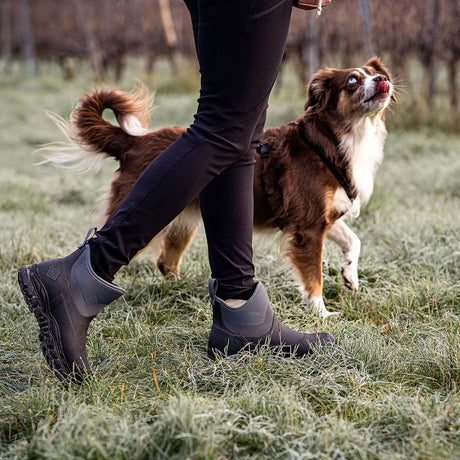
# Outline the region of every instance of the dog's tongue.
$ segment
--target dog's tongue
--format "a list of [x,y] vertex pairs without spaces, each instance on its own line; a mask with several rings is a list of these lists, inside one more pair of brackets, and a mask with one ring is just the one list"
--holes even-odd
[[385,93],[389,92],[390,88],[390,86],[389,82],[385,81],[380,81],[377,88],[377,93]]

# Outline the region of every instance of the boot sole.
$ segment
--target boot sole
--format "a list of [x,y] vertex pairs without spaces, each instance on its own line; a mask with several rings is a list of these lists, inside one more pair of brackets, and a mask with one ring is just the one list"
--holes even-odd
[[[62,349],[59,328],[56,321],[50,312],[48,297],[46,290],[39,278],[34,272],[35,265],[21,267],[18,273],[18,282],[22,293],[28,308],[35,316],[40,328],[39,339],[40,344],[43,355],[49,367],[56,375],[59,379],[64,380],[71,372]],[[74,372],[74,377],[81,381],[81,376]]]

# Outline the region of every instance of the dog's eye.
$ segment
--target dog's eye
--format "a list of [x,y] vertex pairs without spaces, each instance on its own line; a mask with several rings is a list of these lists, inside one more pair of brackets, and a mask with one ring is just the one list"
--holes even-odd
[[350,77],[348,81],[348,84],[352,85],[357,83],[357,78],[355,77]]

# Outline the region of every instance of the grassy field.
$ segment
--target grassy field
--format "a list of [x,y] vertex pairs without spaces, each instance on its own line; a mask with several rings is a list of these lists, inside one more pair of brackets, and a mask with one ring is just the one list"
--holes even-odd
[[[427,130],[390,132],[384,164],[378,172],[375,194],[357,222],[351,224],[362,240],[359,293],[353,294],[342,286],[339,268],[340,254],[333,246],[326,246],[324,269],[325,295],[329,309],[342,312],[340,319],[321,323],[304,308],[288,267],[279,258],[276,235],[254,237],[257,277],[266,284],[275,309],[285,323],[300,330],[329,330],[339,338],[339,345],[302,360],[283,359],[267,350],[212,362],[205,355],[211,317],[207,294],[208,269],[205,241],[201,232],[184,258],[182,281],[163,279],[145,254],[136,260],[116,279],[128,293],[98,316],[91,326],[88,347],[95,378],[81,386],[63,386],[50,374],[39,351],[36,321],[25,307],[16,282],[17,269],[24,264],[69,253],[80,243],[91,224],[97,195],[108,186],[115,164],[108,161],[100,174],[79,176],[61,172],[49,166],[35,166],[39,158],[30,154],[40,144],[61,139],[58,129],[46,118],[45,109],[67,116],[81,92],[93,88],[83,73],[75,82],[62,82],[56,70],[50,67],[46,75],[34,80],[18,72],[0,76],[0,132],[0,452],[1,458],[62,458],[121,459],[156,458],[447,459],[460,458],[460,244],[460,137]],[[150,87],[158,89],[152,126],[189,123],[195,107],[195,98],[189,90],[197,81],[182,80],[182,92],[172,91],[175,83],[169,76],[142,77]],[[287,78],[272,98],[269,125],[290,121],[302,110],[302,92]],[[120,87],[130,90],[137,75],[127,75]]]

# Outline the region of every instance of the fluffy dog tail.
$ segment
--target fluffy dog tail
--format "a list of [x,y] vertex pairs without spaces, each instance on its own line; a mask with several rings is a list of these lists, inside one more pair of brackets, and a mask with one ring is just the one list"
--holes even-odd
[[[97,90],[91,94],[85,94],[79,101],[72,113],[68,122],[60,117],[49,113],[50,118],[56,123],[67,138],[67,142],[57,142],[45,145],[38,150],[45,152],[45,159],[39,164],[51,163],[59,167],[77,172],[98,171],[102,166],[104,159],[110,156],[120,161],[124,152],[129,150],[136,141],[136,137],[145,135],[148,131],[148,123],[151,113],[150,109],[153,97],[149,96],[144,87],[139,87],[134,93],[128,93],[115,89],[105,89]],[[105,109],[110,109],[114,113],[119,126],[114,125],[105,120],[102,115]]]

